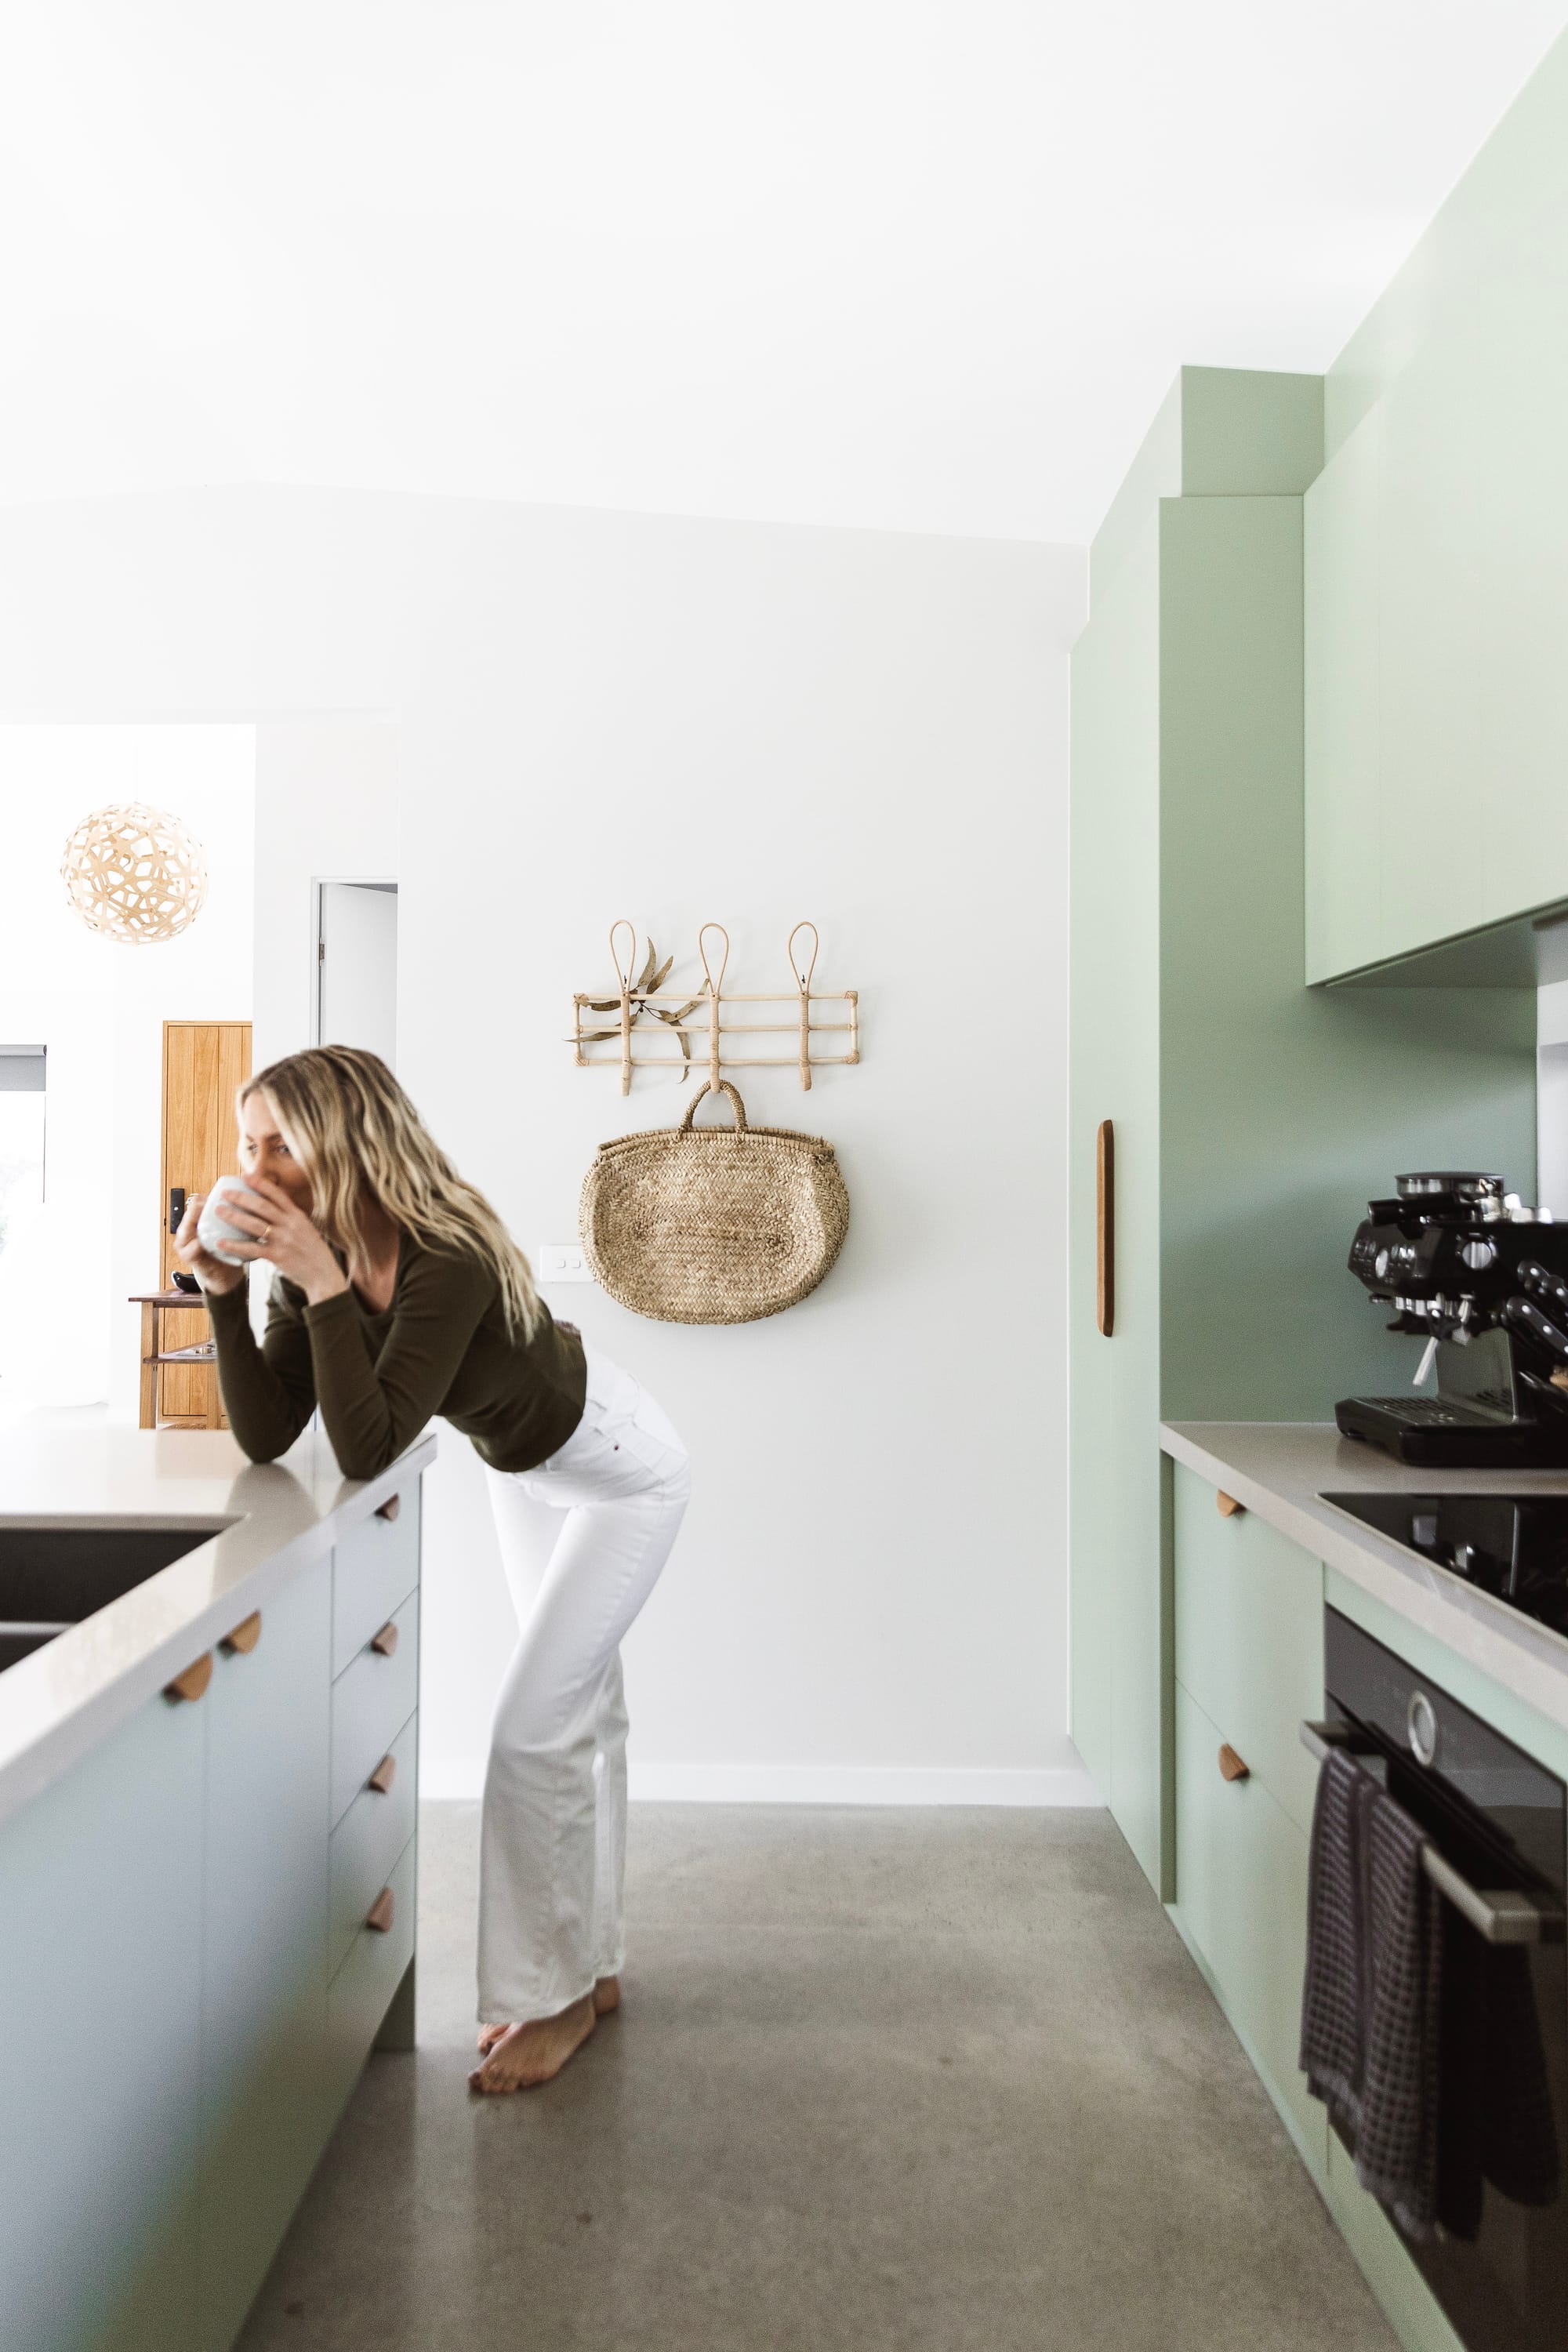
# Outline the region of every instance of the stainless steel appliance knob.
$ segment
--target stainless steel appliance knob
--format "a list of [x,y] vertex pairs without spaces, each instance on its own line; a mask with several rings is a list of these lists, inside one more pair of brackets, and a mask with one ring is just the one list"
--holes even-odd
[[1464,1244],[1460,1253],[1463,1262],[1469,1270],[1479,1272],[1489,1266],[1496,1260],[1497,1251],[1495,1244],[1489,1239],[1478,1237]]
[[1437,1748],[1438,1728],[1436,1717],[1432,1703],[1424,1692],[1417,1690],[1411,1695],[1406,1710],[1407,1735],[1411,1750],[1420,1764],[1428,1767],[1434,1763]]

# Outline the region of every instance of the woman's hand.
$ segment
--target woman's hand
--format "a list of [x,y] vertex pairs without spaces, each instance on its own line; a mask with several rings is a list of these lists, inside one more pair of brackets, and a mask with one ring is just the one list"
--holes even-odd
[[309,1303],[316,1304],[348,1288],[348,1278],[319,1229],[276,1182],[261,1175],[247,1175],[241,1181],[263,1204],[259,1211],[251,1211],[232,1192],[224,1195],[222,1205],[224,1222],[254,1237],[252,1243],[232,1243],[235,1254],[248,1260],[264,1259],[304,1291]]
[[184,1216],[174,1240],[174,1252],[186,1269],[195,1275],[204,1291],[220,1295],[232,1291],[245,1280],[245,1268],[219,1261],[198,1244],[196,1229],[205,1202],[205,1195],[194,1194],[188,1198]]

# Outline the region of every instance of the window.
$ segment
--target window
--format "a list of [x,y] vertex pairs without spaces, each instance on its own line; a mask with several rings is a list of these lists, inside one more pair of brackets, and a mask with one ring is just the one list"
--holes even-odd
[[18,1213],[40,1202],[44,1197],[47,1086],[47,1050],[42,1045],[0,1046],[0,1251],[5,1250],[6,1235]]

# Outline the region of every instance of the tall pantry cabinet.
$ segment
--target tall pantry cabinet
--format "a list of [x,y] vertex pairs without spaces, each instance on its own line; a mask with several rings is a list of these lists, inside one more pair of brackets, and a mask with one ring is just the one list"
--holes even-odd
[[[1302,497],[1322,463],[1321,378],[1187,368],[1163,407],[1091,551],[1090,618],[1074,653],[1070,1129],[1070,1537],[1074,1739],[1142,1865],[1165,1900],[1176,1896],[1169,1503],[1157,1433],[1161,1419],[1326,1420],[1340,1394],[1406,1385],[1414,1365],[1344,1268],[1349,1241],[1367,1199],[1404,1168],[1448,1164],[1533,1169],[1533,1000],[1520,989],[1308,989],[1304,982]],[[1096,1134],[1104,1120],[1114,1124],[1114,1330],[1096,1328]]]

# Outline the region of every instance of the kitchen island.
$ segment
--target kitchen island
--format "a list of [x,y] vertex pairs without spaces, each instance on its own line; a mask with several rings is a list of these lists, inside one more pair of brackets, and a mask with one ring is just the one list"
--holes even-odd
[[218,2352],[232,2342],[370,2049],[411,2043],[414,1987],[420,1475],[436,1448],[427,1435],[373,1481],[345,1481],[322,1435],[308,1433],[277,1465],[251,1465],[226,1433],[43,1427],[0,1438],[0,2291],[7,2339],[36,2352]]

